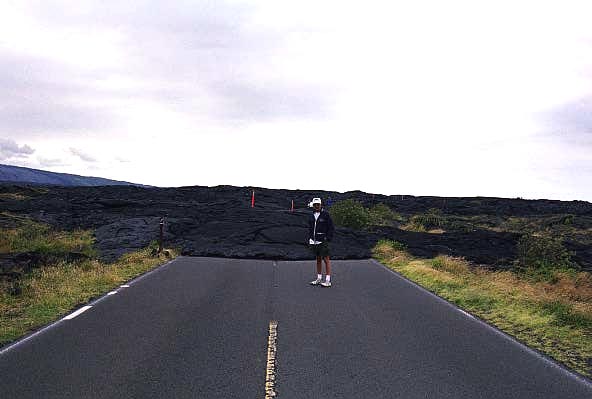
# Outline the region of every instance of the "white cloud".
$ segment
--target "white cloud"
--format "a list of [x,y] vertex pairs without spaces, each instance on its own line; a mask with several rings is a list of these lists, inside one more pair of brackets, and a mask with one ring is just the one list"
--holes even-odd
[[78,149],[70,147],[72,148],[69,149],[71,154],[79,158],[83,161],[92,163],[97,162],[97,159]]
[[19,145],[13,140],[0,138],[0,161],[4,161],[17,158],[26,158],[36,151],[28,145]]
[[46,158],[39,156],[38,155],[37,160],[38,162],[41,167],[60,167],[69,166],[69,164],[65,163],[63,160],[59,159],[54,159]]
[[[0,6],[6,21],[0,28],[0,80],[5,94],[0,107],[0,134],[14,141],[25,139],[41,152],[45,160],[63,160],[71,165],[67,171],[84,174],[91,165],[106,177],[157,185],[226,184],[297,188],[360,189],[391,194],[520,196],[592,200],[592,190],[580,182],[592,179],[589,163],[589,138],[585,105],[592,94],[592,31],[587,17],[592,14],[592,4],[584,1],[501,1],[489,3],[466,1],[369,2],[362,4],[331,1],[315,2],[304,0],[296,3],[281,1],[264,4],[248,1],[163,3],[147,1],[111,4],[108,8],[97,2],[15,3]],[[114,151],[127,162],[112,162]],[[92,148],[92,156],[79,150]]]

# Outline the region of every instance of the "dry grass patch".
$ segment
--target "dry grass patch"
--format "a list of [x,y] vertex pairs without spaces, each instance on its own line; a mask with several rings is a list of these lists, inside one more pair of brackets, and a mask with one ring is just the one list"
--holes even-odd
[[0,193],[0,200],[26,200],[31,198],[20,193]]
[[411,222],[407,222],[409,223],[404,224],[399,227],[402,230],[416,232],[427,232],[427,230],[424,226]]
[[555,293],[559,296],[563,297],[571,301],[582,302],[592,302],[592,274],[585,272],[581,272],[573,274],[562,271],[556,273],[557,281],[555,284],[541,284],[543,289],[547,291],[551,291]]
[[470,272],[469,263],[465,259],[458,257],[454,257],[446,255],[440,255],[432,260],[432,267],[439,270],[448,272],[457,275],[463,275]]
[[413,260],[408,263],[407,267],[415,272],[437,280],[442,282],[446,282],[455,281],[454,277],[446,271],[442,270],[434,269],[428,262],[420,260]]
[[376,245],[373,250],[373,254],[376,256],[381,256],[388,260],[390,263],[399,264],[404,263],[408,261],[412,258],[405,250],[406,249],[404,245],[395,241],[389,240],[380,240]]

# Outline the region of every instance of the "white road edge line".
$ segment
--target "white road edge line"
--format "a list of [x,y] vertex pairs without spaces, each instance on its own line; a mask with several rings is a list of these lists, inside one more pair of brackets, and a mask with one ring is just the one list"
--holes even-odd
[[[39,330],[34,332],[29,335],[26,335],[20,338],[8,345],[3,348],[0,348],[0,356],[1,356],[10,351],[40,335],[50,329],[55,327],[61,323],[63,323],[65,318],[61,318],[43,327]],[[183,258],[183,256],[178,256],[177,258],[169,260],[169,261],[129,281],[125,285],[129,286],[146,277],[151,274],[156,273],[162,270],[167,266]],[[108,295],[104,295],[90,303],[91,306],[103,300],[108,297]]]
[[124,288],[128,288],[131,286],[127,284],[123,285],[119,286],[121,287]]
[[112,291],[108,293],[106,294],[108,295],[113,295],[117,293],[117,291]]
[[91,308],[93,306],[84,306],[73,313],[63,318],[65,320],[70,320],[76,317],[87,310]]
[[443,298],[432,292],[398,272],[390,268],[373,258],[368,259],[373,263],[381,267],[416,288],[448,306],[460,311],[470,316],[472,320],[491,330],[498,335],[514,344],[557,369],[561,372],[579,381],[589,387],[592,387],[592,380],[585,376],[569,369],[542,352],[530,347],[519,341],[514,337],[495,326],[473,315],[469,314],[460,308],[455,304]]
[[471,314],[470,314],[465,311],[461,309],[458,309],[459,312],[465,315],[470,318],[475,319],[475,317]]
[[277,332],[277,328],[278,322],[272,319],[269,324],[269,330],[267,360],[266,374],[265,393],[265,399],[270,399],[276,397],[275,386],[275,363],[277,350],[276,346]]

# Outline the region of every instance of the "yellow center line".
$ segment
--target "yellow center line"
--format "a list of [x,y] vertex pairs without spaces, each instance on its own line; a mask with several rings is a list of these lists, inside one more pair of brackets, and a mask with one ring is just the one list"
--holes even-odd
[[275,386],[275,367],[276,351],[277,327],[278,321],[272,320],[269,324],[268,350],[267,355],[266,379],[265,388],[266,396],[265,394],[265,399],[270,399],[276,397]]

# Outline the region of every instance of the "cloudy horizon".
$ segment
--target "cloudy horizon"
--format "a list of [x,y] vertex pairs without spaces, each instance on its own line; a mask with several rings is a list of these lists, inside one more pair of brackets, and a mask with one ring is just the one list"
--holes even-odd
[[384,194],[515,197],[592,201],[592,49],[591,5],[584,1],[475,2],[471,1],[366,2],[363,7],[339,2],[178,1],[171,4],[148,0],[131,2],[65,1],[2,2],[0,32],[0,163],[158,186],[223,185],[343,191],[358,190]]

